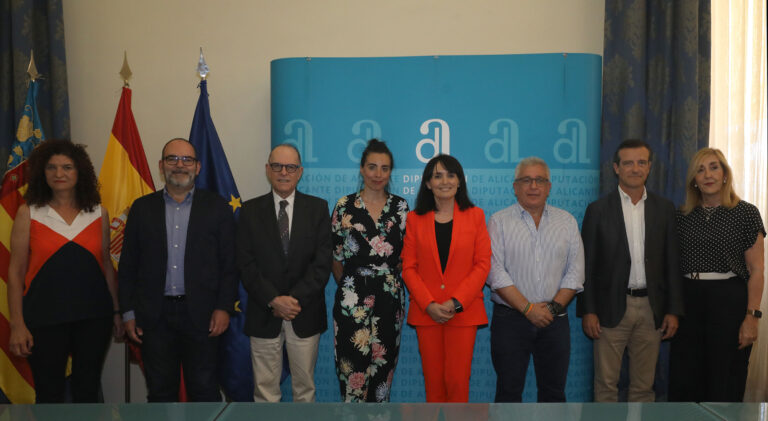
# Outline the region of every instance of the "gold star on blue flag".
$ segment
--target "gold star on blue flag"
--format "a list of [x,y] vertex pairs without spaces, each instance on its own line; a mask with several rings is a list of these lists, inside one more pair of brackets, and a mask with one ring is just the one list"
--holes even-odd
[[238,212],[239,208],[243,207],[242,206],[241,199],[240,197],[235,197],[234,195],[230,194],[230,200],[228,203],[232,208],[234,213]]

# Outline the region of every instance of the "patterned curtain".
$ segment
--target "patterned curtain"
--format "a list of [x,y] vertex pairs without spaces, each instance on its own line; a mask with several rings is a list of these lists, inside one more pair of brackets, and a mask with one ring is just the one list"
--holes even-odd
[[30,51],[34,49],[34,57],[38,72],[42,77],[37,100],[38,108],[46,138],[69,138],[70,129],[62,4],[62,0],[0,0],[0,175],[6,172],[9,149],[15,137],[28,86],[27,70],[30,59]]
[[676,204],[683,203],[685,192],[685,177],[689,160],[696,151],[708,144],[710,102],[711,0],[606,0],[604,43],[602,138],[601,149],[601,193],[612,191],[617,185],[612,166],[612,157],[617,146],[625,139],[634,138],[646,140],[656,153],[647,185],[649,189],[670,199]]

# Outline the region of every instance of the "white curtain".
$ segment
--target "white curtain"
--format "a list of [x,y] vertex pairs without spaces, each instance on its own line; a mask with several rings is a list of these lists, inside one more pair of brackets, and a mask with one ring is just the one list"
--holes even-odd
[[[733,170],[736,191],[742,198],[758,207],[765,225],[768,220],[768,134],[766,130],[766,39],[765,0],[712,1],[711,111],[710,120],[710,146],[723,150]],[[764,315],[759,324],[759,335],[751,354],[747,384],[744,401],[768,402],[768,265],[766,265],[761,309]],[[764,260],[768,262],[768,246]]]

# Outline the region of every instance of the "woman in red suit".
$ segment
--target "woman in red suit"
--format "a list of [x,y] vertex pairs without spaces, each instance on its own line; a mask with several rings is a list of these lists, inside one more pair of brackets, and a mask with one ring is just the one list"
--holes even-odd
[[473,350],[478,326],[488,324],[483,298],[483,287],[490,268],[491,246],[482,209],[475,207],[468,197],[463,169],[456,159],[448,155],[438,155],[429,161],[424,171],[415,210],[409,213],[406,220],[406,232],[402,253],[403,270],[402,275],[410,293],[410,304],[407,323],[416,329],[424,376],[427,402],[467,402]]

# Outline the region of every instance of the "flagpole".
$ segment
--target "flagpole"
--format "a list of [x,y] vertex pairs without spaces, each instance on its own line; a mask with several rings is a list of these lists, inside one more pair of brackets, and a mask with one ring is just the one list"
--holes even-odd
[[[130,346],[127,339],[124,343],[124,399],[126,403],[131,403],[131,386],[130,363]],[[126,88],[130,86],[129,81],[132,75],[127,59],[127,51],[124,51],[124,60],[121,69],[119,73],[123,81]]]
[[[223,197],[230,206],[236,221],[242,205],[240,196],[225,153],[211,117],[206,79],[210,71],[201,50],[196,71],[199,78],[199,97],[190,129],[189,141],[196,149],[201,169],[195,180],[196,187],[212,191]],[[250,339],[242,333],[245,322],[245,314],[247,310],[247,294],[242,284],[238,281],[238,292],[229,327],[218,339],[220,348],[218,359],[218,383],[228,402],[253,402],[254,381],[251,363]]]

